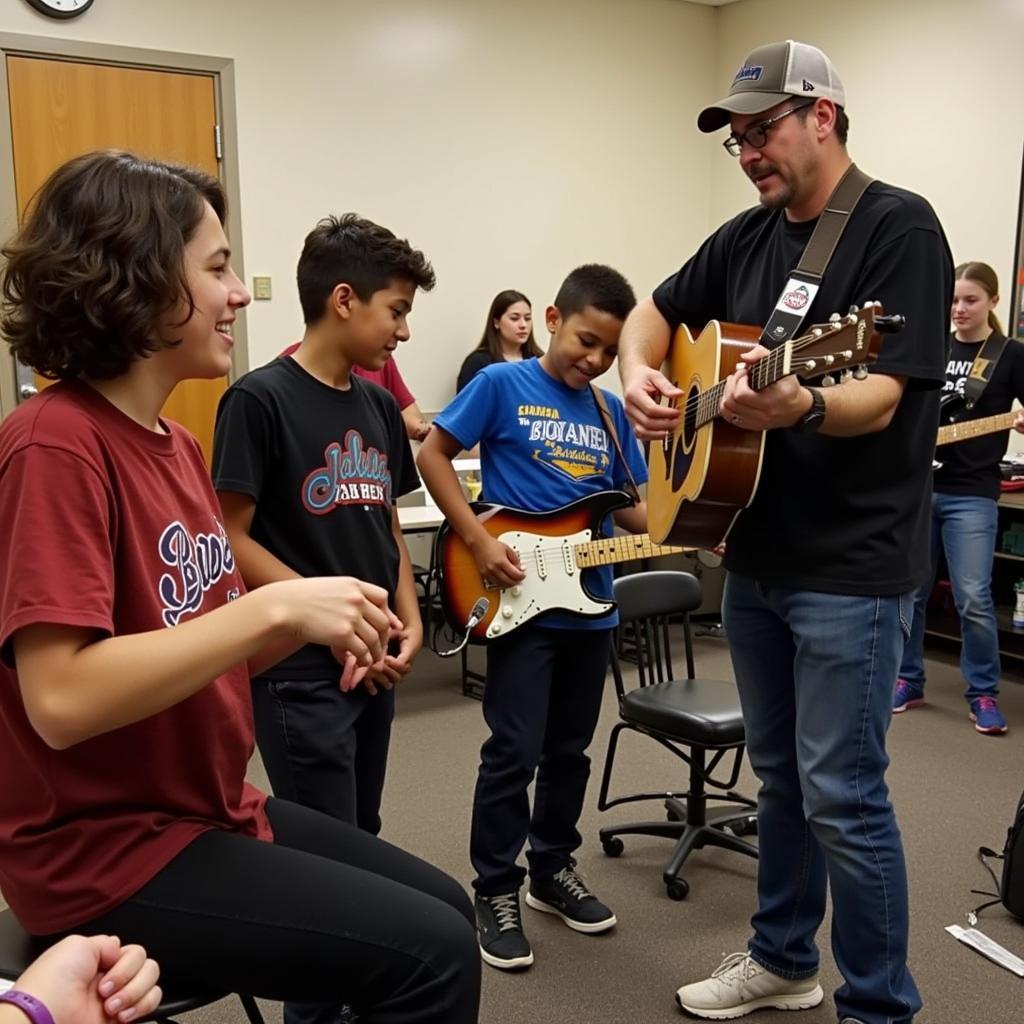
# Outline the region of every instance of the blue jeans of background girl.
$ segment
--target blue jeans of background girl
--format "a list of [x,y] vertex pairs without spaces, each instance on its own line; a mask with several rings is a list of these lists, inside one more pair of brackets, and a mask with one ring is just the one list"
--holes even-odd
[[[981,696],[997,697],[1000,672],[997,622],[991,587],[992,568],[998,525],[997,503],[991,498],[938,493],[932,496],[932,525],[931,546],[932,566],[937,568],[940,550],[945,552],[954,601],[961,623],[961,671],[966,682],[965,696],[968,701]],[[911,634],[898,675],[919,690],[924,688],[923,642],[927,602],[933,586],[930,582],[916,593]]]
[[839,1019],[849,1016],[868,1024],[906,1024],[922,1005],[907,964],[908,902],[904,854],[884,775],[889,762],[884,740],[891,717],[891,693],[909,626],[910,595],[878,597],[843,596],[777,588],[729,573],[723,599],[723,614],[743,710],[748,756],[761,785],[758,797],[758,900],[749,947],[753,959],[772,972],[787,978],[808,978],[819,969],[819,952],[814,938],[825,913],[827,886],[833,901],[832,950],[844,982],[835,995]]

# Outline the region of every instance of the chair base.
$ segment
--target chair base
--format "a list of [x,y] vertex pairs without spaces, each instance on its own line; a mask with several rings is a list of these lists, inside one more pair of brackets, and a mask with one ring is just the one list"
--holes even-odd
[[758,853],[757,847],[738,836],[756,832],[756,816],[753,802],[737,797],[730,798],[747,808],[741,813],[727,808],[708,815],[701,805],[702,814],[688,815],[686,804],[680,799],[672,797],[665,800],[668,820],[631,823],[602,827],[599,831],[599,838],[605,853],[610,856],[618,856],[623,850],[621,835],[645,835],[675,839],[676,846],[663,871],[663,878],[669,898],[683,900],[689,892],[689,884],[678,875],[692,851],[711,846],[727,849],[757,859]]

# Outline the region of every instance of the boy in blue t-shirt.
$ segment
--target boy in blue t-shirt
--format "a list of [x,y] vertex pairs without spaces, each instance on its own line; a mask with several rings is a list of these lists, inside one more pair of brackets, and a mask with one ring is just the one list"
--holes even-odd
[[[480,949],[484,962],[502,969],[528,968],[534,959],[522,926],[518,893],[527,872],[515,862],[527,840],[530,884],[525,900],[531,908],[558,915],[571,929],[592,935],[616,925],[615,914],[591,893],[574,870],[573,854],[582,841],[577,829],[591,764],[585,753],[597,725],[616,614],[593,619],[562,612],[538,617],[488,644],[483,711],[491,735],[483,745],[473,808],[471,847]],[[604,424],[591,383],[613,363],[623,322],[635,303],[634,293],[620,273],[601,265],[586,265],[571,272],[544,316],[552,340],[542,358],[488,366],[438,415],[417,459],[422,478],[452,527],[470,549],[483,578],[504,589],[527,578],[514,550],[489,535],[467,504],[450,461],[462,450],[480,444],[485,501],[537,512],[553,511],[588,495],[624,487],[630,477]],[[603,392],[624,453],[635,481],[646,481],[646,467],[618,397]],[[646,506],[642,503],[614,512],[616,523],[636,533],[646,530]],[[594,597],[611,597],[611,569],[588,569],[582,577]],[[527,788],[537,773],[532,814]]]

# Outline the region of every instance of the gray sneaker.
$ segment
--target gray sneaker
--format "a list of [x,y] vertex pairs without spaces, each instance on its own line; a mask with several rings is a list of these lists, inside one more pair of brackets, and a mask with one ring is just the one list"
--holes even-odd
[[704,1019],[719,1020],[738,1018],[761,1008],[785,1010],[809,1009],[818,1006],[823,1000],[823,992],[815,975],[804,979],[787,979],[766,970],[747,953],[735,953],[725,958],[708,979],[684,986],[677,991],[676,1001],[684,1011]]

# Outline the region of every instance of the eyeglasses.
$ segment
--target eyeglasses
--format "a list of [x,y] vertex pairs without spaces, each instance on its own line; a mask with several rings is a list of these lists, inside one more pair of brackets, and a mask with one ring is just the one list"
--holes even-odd
[[776,123],[789,115],[813,105],[813,100],[788,109],[764,121],[748,127],[745,131],[731,134],[721,143],[730,155],[736,157],[740,156],[742,146],[745,142],[757,151],[767,144],[768,132]]

